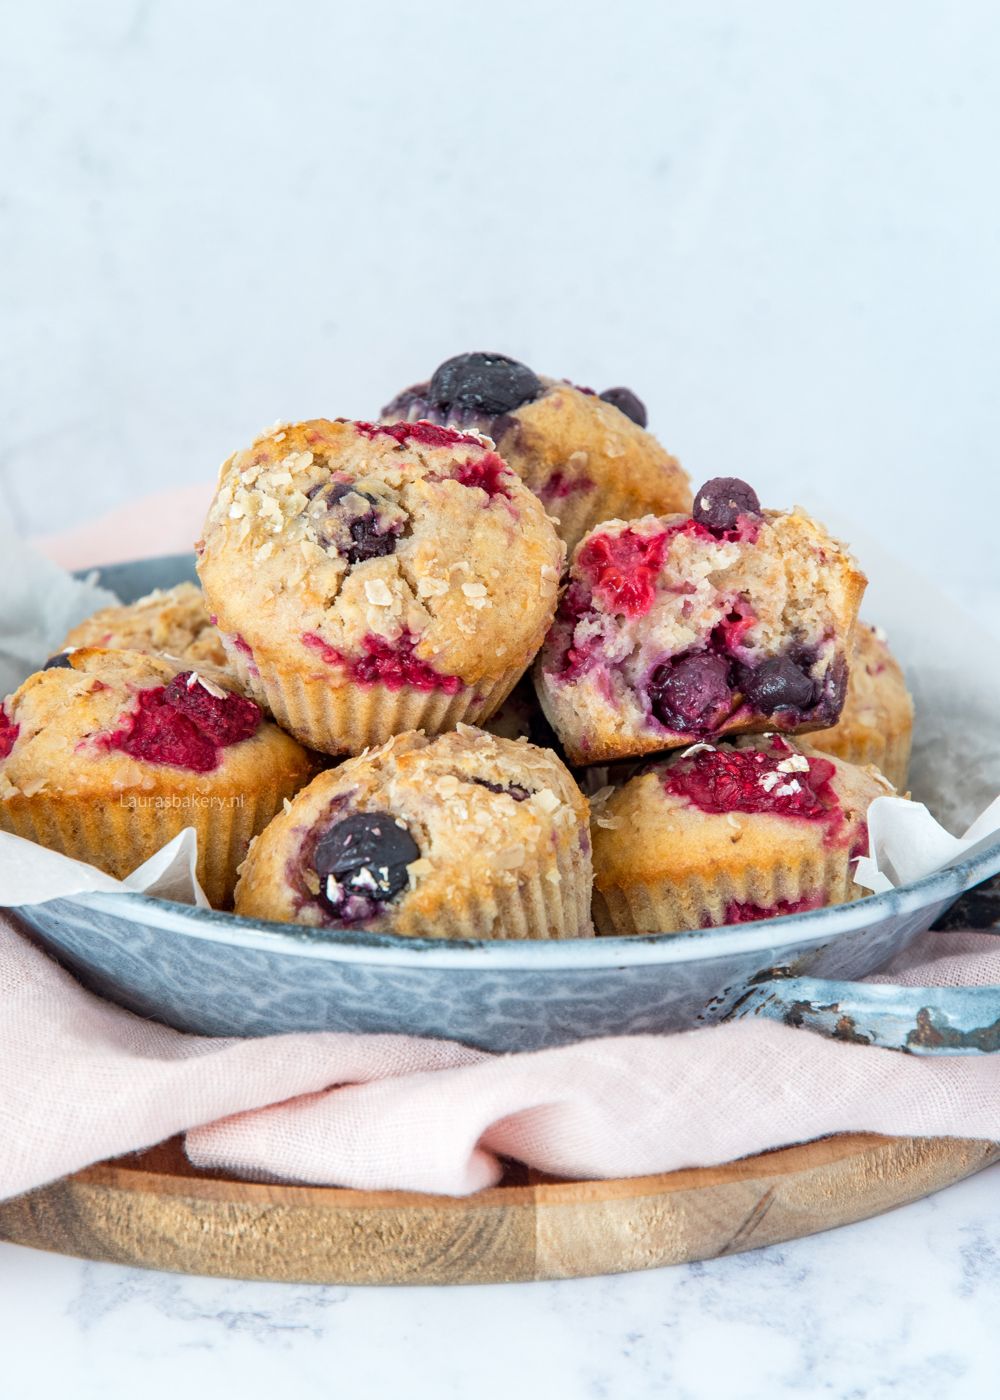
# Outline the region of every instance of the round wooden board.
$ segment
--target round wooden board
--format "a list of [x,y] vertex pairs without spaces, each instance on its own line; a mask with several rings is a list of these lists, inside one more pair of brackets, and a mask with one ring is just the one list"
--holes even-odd
[[67,1179],[0,1205],[0,1240],[119,1264],[222,1277],[336,1284],[486,1283],[571,1277],[637,1270],[725,1255],[788,1240],[870,1217],[943,1188],[1000,1160],[1000,1143],[845,1134],[716,1167],[612,1181],[563,1181],[514,1167],[502,1185],[467,1198],[246,1183],[197,1172],[186,1161],[178,1138],[142,1154],[95,1166]]

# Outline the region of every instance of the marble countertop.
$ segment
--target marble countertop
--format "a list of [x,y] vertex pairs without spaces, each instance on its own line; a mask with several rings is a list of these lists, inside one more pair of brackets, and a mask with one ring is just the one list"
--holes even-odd
[[884,1216],[826,1234],[725,1259],[632,1275],[506,1286],[376,1289],[255,1284],[188,1278],[77,1261],[0,1244],[0,1339],[3,1355],[2,1393],[11,1400],[110,1400],[140,1394],[144,1400],[177,1400],[177,1396],[238,1395],[243,1400],[411,1397],[415,1400],[505,1400],[512,1395],[567,1400],[669,1396],[671,1400],[767,1400],[784,1393],[866,1400],[919,1395],[924,1400],[992,1395],[1000,1356],[996,1321],[1000,1307],[1000,1165],[947,1190]]

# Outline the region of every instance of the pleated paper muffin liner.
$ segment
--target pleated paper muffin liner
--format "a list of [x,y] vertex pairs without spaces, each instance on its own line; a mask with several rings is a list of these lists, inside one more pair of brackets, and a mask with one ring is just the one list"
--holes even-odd
[[104,800],[82,795],[40,792],[30,796],[16,795],[0,803],[0,828],[99,869],[122,880],[187,827],[195,828],[198,844],[197,877],[212,907],[231,907],[239,866],[245,857],[250,841],[267,825],[296,790],[299,782],[291,778],[262,783],[255,791],[226,794],[159,794],[154,790],[109,792]]
[[407,936],[444,939],[549,940],[592,936],[591,907],[592,872],[588,852],[581,847],[578,830],[574,827],[557,842],[552,863],[532,860],[526,873],[510,886],[499,883],[483,890],[456,889],[449,904],[440,906],[433,914],[409,914],[405,928],[397,927],[392,931]]
[[728,924],[727,910],[731,905],[756,906],[769,914],[841,903],[858,898],[861,890],[853,882],[846,846],[790,862],[785,854],[770,870],[757,866],[734,872],[720,872],[710,877],[691,875],[674,881],[666,876],[656,881],[639,881],[594,891],[594,919],[599,935],[674,933]]
[[455,729],[460,722],[479,726],[498,709],[525,671],[525,663],[509,668],[496,677],[463,688],[453,695],[440,690],[424,691],[405,685],[397,689],[382,684],[334,683],[296,670],[267,667],[261,668],[226,637],[231,666],[244,690],[272,714],[278,725],[309,747],[332,755],[357,754],[400,733],[420,729],[429,736]]

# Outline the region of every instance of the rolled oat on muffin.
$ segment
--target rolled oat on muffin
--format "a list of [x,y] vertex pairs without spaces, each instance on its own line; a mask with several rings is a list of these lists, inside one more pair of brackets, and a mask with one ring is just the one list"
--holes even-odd
[[556,756],[527,743],[504,740],[463,725],[459,731],[430,739],[416,732],[401,735],[316,777],[254,843],[242,869],[236,896],[236,912],[244,916],[328,928],[349,928],[446,939],[554,939],[590,936],[591,869],[587,802]]
[[734,477],[710,481],[697,493],[693,514],[604,522],[577,545],[556,618],[534,670],[541,705],[573,764],[601,763],[680,747],[697,740],[767,730],[795,732],[826,727],[837,721],[844,701],[856,614],[867,581],[850,554],[800,507],[788,513],[761,509],[753,489]]
[[252,839],[313,774],[314,764],[300,744],[264,719],[259,706],[194,670],[139,652],[82,648],[55,658],[52,665],[30,677],[0,708],[0,828],[124,878],[187,826],[198,835],[197,875],[211,904],[222,908],[231,903],[238,868]]
[[892,786],[875,768],[861,768],[815,752],[782,736],[772,733],[713,745],[701,742],[646,769],[617,789],[608,789],[593,799],[594,917],[599,934],[667,933],[741,923],[792,914],[862,897],[862,890],[853,883],[853,860],[868,852],[867,811],[875,797],[894,794]]
[[211,610],[216,615],[231,666],[246,689],[301,741],[330,754],[354,753],[410,728],[434,733],[485,720],[497,709],[535,656],[553,615],[564,551],[541,504],[480,436],[425,424],[379,425],[359,422],[316,420],[272,431],[224,464],[199,551],[198,568]]
[[382,421],[419,420],[486,433],[511,466],[546,506],[569,550],[598,521],[690,510],[690,482],[679,464],[647,430],[646,408],[631,390],[619,386],[598,394],[565,381],[540,377],[523,364],[504,355],[474,352],[455,356],[439,366],[430,379],[403,391],[382,410]]

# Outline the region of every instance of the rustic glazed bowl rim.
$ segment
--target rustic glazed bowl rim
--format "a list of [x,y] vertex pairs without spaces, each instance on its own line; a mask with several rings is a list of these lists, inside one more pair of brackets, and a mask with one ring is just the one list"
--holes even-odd
[[73,897],[71,901],[100,914],[207,942],[328,961],[428,968],[564,971],[686,962],[758,951],[772,953],[783,948],[817,943],[953,899],[1000,871],[1000,836],[992,836],[959,861],[912,884],[847,903],[750,923],[677,933],[552,940],[443,940],[260,921],[221,911],[201,909],[136,893],[92,892]]

